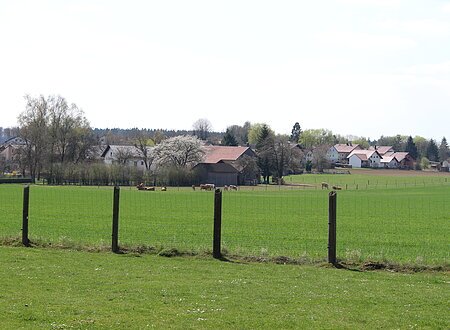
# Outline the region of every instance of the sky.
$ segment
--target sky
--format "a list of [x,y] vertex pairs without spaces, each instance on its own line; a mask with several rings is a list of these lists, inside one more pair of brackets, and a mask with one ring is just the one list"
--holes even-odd
[[25,108],[24,95],[61,95],[82,109],[93,127],[191,129],[194,122],[201,118],[209,119],[214,131],[223,131],[232,124],[242,125],[246,121],[269,124],[278,134],[289,134],[295,122],[299,122],[303,129],[325,128],[342,135],[353,135],[375,139],[383,135],[418,135],[439,140],[444,136],[450,137],[450,0],[376,0],[268,1],[222,0],[188,1],[40,0],[0,0],[0,127],[17,126],[17,117]]

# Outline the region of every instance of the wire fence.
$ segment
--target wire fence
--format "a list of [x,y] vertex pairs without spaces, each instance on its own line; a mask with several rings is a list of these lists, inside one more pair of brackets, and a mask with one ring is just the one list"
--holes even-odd
[[[339,191],[337,199],[337,255],[339,260],[361,262],[369,260],[434,265],[448,264],[449,258],[448,238],[450,234],[450,185],[440,185],[436,186],[382,189]],[[248,256],[263,258],[285,256],[291,258],[314,260],[325,260],[327,255],[328,221],[328,190],[293,188],[283,189],[265,186],[235,191],[222,191],[222,251],[225,255]],[[172,249],[190,253],[212,252],[214,207],[214,192],[188,188],[170,188],[166,191],[138,191],[134,188],[127,187],[120,189],[119,227],[119,246],[127,249],[150,247],[156,251]],[[29,239],[34,243],[68,246],[79,245],[91,247],[110,247],[113,212],[113,187],[43,186],[33,185],[30,189],[29,216]],[[20,236],[22,227],[23,187],[18,185],[0,185],[0,237],[3,243]]]

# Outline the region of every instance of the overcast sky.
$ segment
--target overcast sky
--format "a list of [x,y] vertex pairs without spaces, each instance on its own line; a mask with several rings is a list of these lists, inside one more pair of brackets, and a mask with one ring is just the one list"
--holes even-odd
[[83,109],[92,126],[98,127],[190,129],[198,118],[209,118],[214,130],[221,131],[231,124],[266,122],[278,133],[289,133],[297,120],[303,128],[326,128],[343,135],[350,134],[372,138],[393,134],[419,135],[440,140],[443,136],[450,137],[450,0],[414,0],[232,1],[111,1],[78,0],[74,1],[8,1],[0,0],[0,126],[16,126],[18,116],[25,106],[24,95],[59,94]]

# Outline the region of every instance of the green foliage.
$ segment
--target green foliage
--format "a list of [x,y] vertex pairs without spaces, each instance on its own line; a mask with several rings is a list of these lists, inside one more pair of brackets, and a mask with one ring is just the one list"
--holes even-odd
[[435,162],[439,160],[439,151],[435,141],[432,139],[431,139],[428,144],[427,149],[427,154],[426,152],[427,158],[431,161],[435,161]]
[[420,162],[420,165],[422,169],[428,169],[430,165],[430,160],[429,162],[428,158],[424,157],[423,156]]
[[294,143],[298,143],[302,132],[300,124],[297,122],[296,122],[293,127],[291,131],[290,141]]
[[443,137],[440,144],[438,154],[439,152],[439,161],[442,162],[446,160],[450,157],[450,152],[449,147],[447,141],[445,137]]
[[354,145],[358,144],[363,149],[368,149],[370,145],[368,140],[366,138],[362,137],[360,138],[359,138],[352,140],[352,144]]
[[418,150],[411,136],[409,136],[406,143],[405,150],[407,152],[412,156],[415,160],[418,159]]
[[332,131],[324,129],[308,129],[303,131],[300,137],[300,143],[303,148],[310,149],[322,145],[335,145],[335,138]]
[[236,139],[234,135],[229,128],[227,128],[222,140],[222,145],[227,146],[237,146],[238,144]]
[[376,144],[382,146],[392,146],[394,150],[398,152],[404,150],[405,150],[405,144],[407,140],[408,137],[397,134],[398,135],[392,136],[381,136],[377,142]]

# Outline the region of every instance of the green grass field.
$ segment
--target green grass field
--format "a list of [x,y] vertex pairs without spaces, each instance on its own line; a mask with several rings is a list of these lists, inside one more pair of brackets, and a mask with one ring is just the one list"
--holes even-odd
[[297,329],[301,328],[340,329],[370,329],[374,328],[407,329],[423,328],[448,329],[450,322],[448,310],[449,273],[423,273],[360,272],[322,267],[283,265],[268,263],[235,263],[193,258],[164,258],[150,255],[95,253],[50,249],[0,247],[2,289],[0,293],[0,323],[3,329],[137,329],[149,328],[190,329],[259,329]]
[[[360,263],[369,260],[403,264],[424,265],[448,265],[449,260],[450,214],[450,184],[445,181],[448,176],[401,177],[403,185],[385,185],[385,181],[395,179],[388,177],[353,174],[331,176],[336,179],[373,181],[384,182],[370,189],[345,189],[338,192],[338,258],[347,262]],[[327,253],[328,191],[314,188],[261,186],[243,189],[237,192],[224,191],[223,199],[222,242],[226,255],[266,257],[285,256],[302,261],[318,261],[325,260]],[[206,252],[212,250],[213,206],[213,193],[182,188],[171,188],[166,192],[144,192],[129,187],[121,189],[119,237],[120,245],[125,247],[154,246],[157,250],[175,248],[181,251]],[[32,241],[47,242],[62,246],[85,245],[94,247],[109,246],[111,237],[112,187],[79,187],[73,186],[53,187],[36,185],[30,188],[30,237]],[[0,185],[0,237],[20,237],[23,187],[18,185]],[[323,181],[324,175],[301,175],[292,177],[292,181]]]

